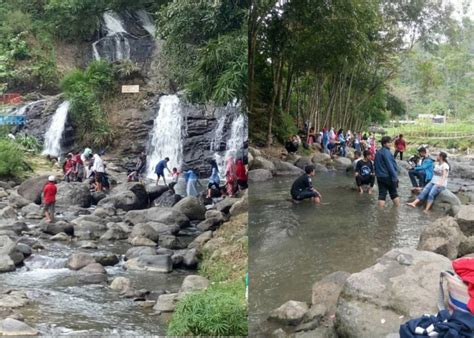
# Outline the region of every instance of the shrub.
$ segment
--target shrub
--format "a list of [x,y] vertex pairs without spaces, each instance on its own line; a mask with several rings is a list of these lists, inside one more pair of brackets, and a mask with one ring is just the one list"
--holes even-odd
[[12,141],[7,139],[2,139],[0,142],[0,177],[13,177],[21,175],[25,169],[24,154],[20,147]]
[[213,336],[245,336],[248,334],[247,313],[247,307],[245,301],[239,296],[245,292],[242,288],[245,287],[243,282],[239,282],[224,286],[212,286],[207,290],[188,295],[178,303],[176,310],[169,325],[167,334],[178,336],[194,335]]

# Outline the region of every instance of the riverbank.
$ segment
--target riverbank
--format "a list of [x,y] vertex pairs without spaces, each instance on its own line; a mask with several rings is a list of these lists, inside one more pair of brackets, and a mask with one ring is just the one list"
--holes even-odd
[[[420,309],[424,307],[427,313],[436,311],[437,287],[439,271],[449,269],[449,258],[438,255],[444,253],[448,240],[433,239],[433,230],[427,245],[418,243],[420,237],[427,237],[428,230],[438,217],[445,225],[453,223],[443,218],[445,213],[453,214],[465,210],[470,183],[469,179],[453,178],[450,190],[428,217],[421,212],[407,207],[378,209],[374,197],[365,194],[361,196],[355,192],[352,175],[345,172],[351,167],[342,165],[345,160],[331,159],[319,153],[293,157],[289,160],[282,155],[282,148],[251,150],[252,160],[250,176],[255,169],[258,177],[266,179],[252,183],[252,189],[260,192],[259,197],[251,198],[252,207],[250,229],[251,235],[250,259],[251,277],[258,271],[265,271],[264,276],[250,283],[251,296],[255,305],[250,309],[253,316],[250,320],[251,332],[264,335],[305,337],[372,336],[383,336],[398,331],[399,324],[420,314]],[[313,163],[318,171],[313,181],[327,205],[316,207],[302,204],[295,206],[287,202],[289,186],[302,169],[294,169],[298,164],[303,167],[302,163]],[[411,198],[410,187],[405,168],[400,161],[401,173],[400,190],[404,200]],[[405,300],[405,295],[414,293],[417,300],[423,294],[427,299],[420,308],[410,308],[410,300]],[[458,243],[459,250],[455,256],[469,253],[469,235],[463,241],[450,239],[448,243]],[[393,304],[394,311],[387,313],[376,299]],[[418,288],[425,276],[431,276],[427,287]],[[395,296],[387,298],[377,290],[392,288],[387,292]],[[365,318],[374,318],[361,324],[364,320],[358,313]],[[371,295],[367,303],[363,295]],[[427,249],[439,254],[424,253]],[[392,286],[393,280],[401,280],[396,285]],[[377,280],[381,280],[379,287],[373,283]],[[429,261],[428,267],[423,267],[423,262]],[[383,271],[379,277],[376,271]],[[445,229],[444,234],[452,233]],[[363,285],[369,285],[359,290]]]
[[[108,168],[113,187],[108,193],[91,193],[86,184],[58,182],[57,217],[55,224],[47,224],[42,221],[40,206],[35,204],[47,177],[34,175],[20,184],[17,179],[0,183],[0,320],[0,332],[7,333],[59,335],[68,334],[84,334],[165,335],[172,312],[188,299],[213,290],[217,282],[237,285],[226,292],[240,303],[239,314],[246,318],[245,284],[244,280],[247,258],[246,250],[247,208],[246,195],[214,201],[191,197],[184,198],[169,191],[167,187],[152,184],[126,183],[126,171],[114,162],[108,162]],[[224,266],[238,266],[231,275],[218,274]],[[214,312],[225,309],[222,303],[214,303]],[[44,169],[44,174],[51,174],[47,164]],[[241,244],[238,248],[233,248],[234,240]],[[175,190],[184,191],[180,183]],[[181,313],[181,319],[186,318],[187,313]],[[193,334],[210,334],[207,332],[197,332]]]

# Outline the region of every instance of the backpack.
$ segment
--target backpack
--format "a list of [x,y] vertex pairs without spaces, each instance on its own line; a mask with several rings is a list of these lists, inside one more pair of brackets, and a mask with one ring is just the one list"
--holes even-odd
[[470,298],[468,291],[468,287],[462,280],[458,275],[453,272],[449,271],[444,271],[446,272],[441,272],[439,285],[440,285],[438,302],[438,306],[439,310],[446,310],[445,302],[444,281],[448,282],[447,283],[448,297],[447,295],[448,307],[451,311],[457,310],[470,313],[468,309],[467,304]]

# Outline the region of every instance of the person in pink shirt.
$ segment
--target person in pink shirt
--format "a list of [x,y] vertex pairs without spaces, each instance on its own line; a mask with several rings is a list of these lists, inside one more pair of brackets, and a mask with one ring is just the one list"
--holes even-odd
[[404,139],[402,134],[400,134],[398,138],[395,141],[395,149],[394,158],[396,159],[398,154],[400,154],[400,160],[403,160],[403,153],[405,152],[406,148],[406,143]]

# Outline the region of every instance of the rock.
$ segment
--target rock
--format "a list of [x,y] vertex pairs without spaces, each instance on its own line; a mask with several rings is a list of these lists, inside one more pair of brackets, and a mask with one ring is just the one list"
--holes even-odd
[[155,255],[156,253],[155,249],[151,247],[145,246],[143,247],[133,247],[127,250],[126,254],[124,255],[129,259],[130,259],[145,255]]
[[103,283],[107,281],[107,274],[105,269],[101,264],[94,262],[92,263],[91,263],[79,270],[79,278],[81,282],[91,284],[98,284]]
[[240,197],[240,200],[233,204],[229,211],[229,212],[231,216],[235,216],[243,213],[248,212],[248,188],[245,192],[245,193],[241,199]]
[[80,248],[83,249],[91,249],[95,250],[98,249],[97,243],[93,241],[80,241]]
[[188,275],[184,279],[180,289],[179,293],[183,294],[200,291],[207,289],[209,285],[209,281],[207,278],[197,275]]
[[349,158],[345,157],[337,157],[333,160],[335,168],[338,170],[342,170],[346,171],[348,169],[352,169],[352,162]]
[[183,245],[180,240],[176,236],[172,235],[161,235],[158,242],[159,246],[163,248],[172,249],[180,249],[184,246]]
[[196,268],[199,261],[198,260],[198,254],[196,249],[194,248],[189,250],[184,254],[183,259],[183,265],[188,268]]
[[458,248],[458,256],[460,257],[474,254],[474,236],[470,236],[468,237],[463,237],[463,239],[460,244]]
[[264,169],[253,169],[248,172],[248,180],[251,182],[261,182],[269,180],[273,177],[272,173],[268,170]]
[[166,255],[140,255],[140,256],[128,260],[125,265],[126,268],[132,270],[140,270],[156,272],[171,272],[173,268],[172,260],[170,256]]
[[72,270],[79,270],[90,264],[95,263],[95,259],[90,255],[85,253],[73,253],[69,258],[66,263],[66,267],[67,267]]
[[61,232],[55,235],[50,238],[51,241],[70,241],[71,239],[71,237],[66,234],[67,233]]
[[213,218],[217,218],[222,220],[223,222],[224,220],[224,215],[218,210],[211,209],[207,211],[206,211],[205,215],[205,219]]
[[165,255],[172,256],[174,255],[174,251],[170,249],[160,247],[156,250],[156,254],[161,255]]
[[[29,203],[21,209],[20,213],[22,216],[26,216],[28,218],[38,219],[38,218],[42,217],[41,211],[41,207],[38,205],[34,203]],[[34,217],[30,217],[33,216],[34,214]]]
[[219,218],[208,218],[198,224],[197,227],[200,230],[204,232],[206,232],[210,230],[214,230],[220,225],[223,223]]
[[474,234],[474,205],[464,205],[460,207],[459,211],[456,216],[456,220],[462,232],[467,236],[473,236]]
[[28,257],[32,254],[32,250],[30,246],[24,243],[17,243],[16,246],[16,250],[23,254],[24,257]]
[[9,255],[4,254],[0,254],[0,273],[5,272],[15,271],[15,264]]
[[72,224],[64,222],[65,221],[56,221],[58,222],[50,223],[42,223],[41,226],[41,230],[46,233],[51,235],[55,235],[60,233],[64,233],[70,236],[74,236],[74,227]]
[[99,217],[99,218],[103,218],[112,217],[116,215],[116,209],[112,207],[97,207],[94,211],[93,215]]
[[213,232],[211,231],[205,231],[205,232],[201,234],[197,237],[189,244],[188,248],[198,248],[198,250],[208,241],[212,238],[213,234]]
[[[23,254],[19,251],[18,251],[16,247],[16,243],[11,240],[8,236],[2,235],[4,236],[0,236],[0,256],[9,256],[12,261],[13,261],[15,265],[19,265],[23,262],[24,258]],[[9,264],[11,263],[5,258],[3,258],[3,263],[4,269],[8,269]]]
[[131,283],[129,278],[123,277],[115,277],[110,285],[110,288],[113,290],[122,292],[123,291],[130,288],[131,287]]
[[[108,230],[100,237],[100,240],[107,240],[105,241],[118,240],[127,239],[129,235],[129,233],[123,229],[125,228],[116,223],[112,223],[107,225]],[[126,224],[123,225],[126,226]]]
[[105,225],[103,220],[95,216],[89,215],[84,215],[72,221],[73,225],[74,233],[75,236],[81,239],[94,240],[100,238],[104,234],[107,229]]
[[177,267],[182,265],[184,258],[184,252],[177,251],[171,256],[173,265],[173,267]]
[[275,175],[278,176],[297,176],[301,175],[304,171],[291,163],[279,160],[275,160],[274,162],[275,168]]
[[270,161],[260,156],[256,156],[253,161],[253,164],[252,169],[264,169],[269,171],[273,173],[274,172],[276,171],[275,165]]
[[138,236],[144,237],[154,242],[158,242],[159,238],[159,234],[158,233],[154,228],[149,225],[144,223],[141,223],[134,226],[131,233],[130,234],[129,239],[133,239],[135,237],[140,237]]
[[92,192],[91,195],[91,202],[93,205],[97,205],[101,200],[107,197],[107,195],[102,191],[98,192]]
[[95,274],[106,274],[106,270],[105,269],[101,264],[94,262],[93,262],[80,269],[80,272]]
[[312,157],[311,161],[316,164],[316,163],[321,164],[326,164],[331,162],[332,160],[330,155],[325,153],[317,153]]
[[155,184],[147,184],[145,188],[148,195],[149,200],[152,201],[162,196],[165,192],[169,191],[169,187],[167,186],[158,186]]
[[215,208],[225,214],[229,213],[230,209],[235,203],[239,201],[239,199],[237,198],[224,198],[224,199],[215,205]]
[[448,216],[438,219],[424,227],[421,234],[418,246],[418,250],[423,250],[435,252],[451,259],[454,259],[458,257],[458,247],[464,236],[454,218]]
[[41,204],[41,195],[43,188],[47,181],[49,175],[44,175],[37,177],[33,177],[24,181],[18,188],[17,192],[21,196],[28,200],[37,204]]
[[173,206],[173,209],[178,211],[187,216],[189,220],[193,221],[194,220],[204,220],[206,211],[206,209],[203,204],[201,204],[198,198],[192,196],[188,196],[183,199],[181,199],[178,203]]
[[0,309],[3,308],[19,308],[24,306],[28,304],[29,300],[24,291],[16,290],[11,290],[13,291],[9,291],[6,293],[0,294]]
[[98,204],[100,206],[108,205],[112,206],[117,209],[121,209],[125,211],[141,209],[148,207],[149,202],[148,198],[148,194],[146,190],[144,185],[138,182],[128,182],[114,188],[111,195],[99,201]]
[[345,282],[350,277],[350,273],[341,271],[336,272],[332,273],[320,280],[313,284],[312,289],[312,305],[323,304],[331,314],[334,314],[336,310],[337,301],[342,290]]
[[[425,313],[438,313],[436,292],[439,288],[439,272],[452,269],[449,258],[430,252],[405,248],[403,249],[393,249],[380,258],[376,264],[358,273],[352,274],[346,282],[338,301],[336,316],[336,328],[338,335],[346,337],[384,337],[391,333],[398,332],[400,325],[410,319],[419,317]],[[381,320],[385,320],[385,325],[380,325]]]
[[16,219],[17,215],[16,211],[10,206],[8,206],[0,210],[0,219]]
[[296,301],[290,300],[285,303],[278,308],[274,310],[270,313],[269,319],[273,320],[285,325],[291,325],[295,326],[299,324],[302,320],[309,309],[307,304],[303,302]]
[[164,193],[159,197],[155,199],[154,198],[152,205],[158,207],[172,207],[182,199],[181,195],[176,194],[171,191],[168,191]]
[[142,236],[138,236],[134,237],[129,237],[128,242],[129,243],[132,245],[137,246],[147,246],[154,247],[158,244],[157,243],[149,239]]
[[172,293],[170,294],[163,294],[159,296],[156,303],[153,308],[156,311],[161,313],[162,312],[173,312],[176,308],[176,304],[178,300],[178,293]]
[[92,197],[89,189],[87,184],[78,182],[62,182],[57,185],[56,205],[60,207],[64,207],[77,206],[81,207],[86,208],[90,207],[92,202]]
[[460,206],[462,204],[461,203],[458,197],[449,190],[448,189],[444,189],[441,193],[439,193],[435,200],[433,204],[433,210],[439,210],[443,211],[447,213]]
[[11,206],[18,209],[22,208],[30,203],[30,201],[20,195],[16,192],[11,192],[8,198],[8,202],[10,206]]
[[304,324],[305,323],[317,321],[317,324],[319,324],[325,315],[329,312],[327,308],[324,304],[313,304],[309,310],[305,315],[303,319]]
[[113,266],[119,263],[119,259],[117,255],[113,254],[101,254],[97,255],[94,255],[94,257],[95,261],[103,266]]
[[310,157],[304,156],[296,160],[295,165],[297,167],[303,170],[304,170],[306,166],[310,165],[314,164],[313,163]]
[[141,223],[145,223],[152,222],[160,223],[168,225],[177,225],[181,228],[184,228],[190,225],[189,219],[185,215],[178,211],[171,208],[154,207],[144,210],[139,210],[129,211],[123,219],[128,223],[134,225]]
[[33,328],[21,321],[11,318],[6,318],[0,322],[0,334],[7,336],[34,336],[39,334],[38,330]]

